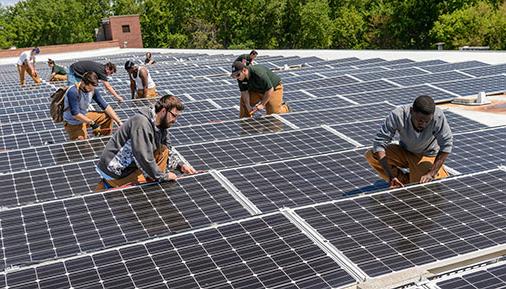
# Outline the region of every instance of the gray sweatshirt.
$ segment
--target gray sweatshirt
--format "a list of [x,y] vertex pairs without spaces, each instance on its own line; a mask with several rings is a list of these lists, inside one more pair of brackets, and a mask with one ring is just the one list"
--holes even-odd
[[[166,179],[166,173],[161,171],[157,165],[154,156],[154,151],[164,145],[171,149],[170,145],[168,129],[161,130],[154,125],[155,115],[154,109],[148,108],[141,108],[138,113],[133,116],[126,121],[111,138],[108,142],[97,165],[102,172],[114,179],[119,179],[127,176],[138,168],[143,172],[144,176],[160,181]],[[177,168],[182,164],[176,156],[172,155],[169,164],[169,168]]]
[[373,141],[373,152],[383,151],[398,131],[400,139],[399,143],[402,148],[413,153],[429,156],[433,156],[437,155],[439,151],[449,153],[451,152],[453,145],[453,138],[451,130],[447,120],[442,110],[436,107],[433,119],[423,131],[419,132],[415,130],[412,124],[410,111],[411,105],[404,105],[393,110],[387,118]]

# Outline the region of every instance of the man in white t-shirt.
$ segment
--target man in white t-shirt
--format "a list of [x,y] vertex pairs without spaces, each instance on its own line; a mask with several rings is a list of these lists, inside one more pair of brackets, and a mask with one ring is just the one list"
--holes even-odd
[[132,99],[137,98],[153,98],[158,96],[156,89],[156,85],[152,79],[148,70],[146,66],[139,66],[129,60],[125,62],[125,70],[129,73],[130,85]]
[[34,49],[22,52],[19,57],[17,64],[18,71],[20,80],[20,85],[23,86],[25,85],[25,73],[28,73],[32,78],[36,84],[40,84],[42,81],[37,72],[35,68],[35,56],[40,53],[40,49],[38,47],[34,48]]

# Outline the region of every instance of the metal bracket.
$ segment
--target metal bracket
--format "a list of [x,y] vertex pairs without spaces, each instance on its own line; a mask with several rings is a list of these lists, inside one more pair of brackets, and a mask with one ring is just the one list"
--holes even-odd
[[221,185],[225,187],[230,194],[252,215],[257,215],[262,214],[262,211],[255,206],[257,205],[254,204],[245,196],[224,176],[219,171],[213,170],[208,171]]

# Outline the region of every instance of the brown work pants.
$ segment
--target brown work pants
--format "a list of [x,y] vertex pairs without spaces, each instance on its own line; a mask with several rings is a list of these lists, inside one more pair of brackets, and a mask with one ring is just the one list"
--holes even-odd
[[144,95],[144,90],[142,89],[137,90],[137,94],[136,99],[147,98],[154,98],[158,97],[158,94],[155,87],[151,88],[148,88],[148,90],[147,95]]
[[[136,169],[136,170],[124,178],[111,180],[107,180],[108,186],[115,188],[128,185],[135,185],[142,184],[148,182],[148,181],[145,177],[140,169]],[[165,172],[167,168],[167,164],[169,157],[170,153],[168,148],[164,144],[159,149],[154,152],[154,157],[158,167],[163,172]],[[97,192],[102,191],[107,189],[102,179],[97,185],[95,191]]]
[[[265,106],[266,112],[267,115],[274,114],[280,114],[287,113],[289,110],[287,105],[283,101],[283,88],[282,83],[274,88],[273,94]],[[264,93],[256,91],[248,91],[250,98],[250,106],[254,106],[262,100]],[[240,118],[250,117],[249,111],[247,109],[246,105],[241,96],[240,101]]]
[[57,74],[53,76],[50,80],[51,81],[67,81],[67,75],[65,75]]
[[[91,111],[86,114],[87,117],[91,119],[101,127],[94,132],[95,135],[99,134],[100,135],[110,135],[112,131],[112,119],[104,112],[97,112]],[[88,124],[84,123],[77,125],[72,125],[64,121],[64,130],[68,133],[70,140],[81,140],[88,139]]]
[[[396,144],[389,144],[385,150],[387,161],[390,167],[393,177],[397,177],[403,184],[418,183],[423,175],[427,174],[431,169],[436,157],[434,156],[426,156],[419,154],[412,153],[402,148]],[[381,178],[382,178],[388,182],[389,180],[388,176],[383,169],[379,161],[370,148],[365,154],[365,157],[371,167],[377,171]],[[439,179],[448,177],[448,174],[443,165],[434,178]],[[409,168],[409,174],[404,174],[400,168]]]
[[20,84],[21,86],[25,85],[25,74],[27,73],[33,80],[36,84],[40,84],[42,81],[40,77],[38,75],[32,68],[30,65],[26,64],[21,64],[23,65],[17,65],[17,67],[19,75]]

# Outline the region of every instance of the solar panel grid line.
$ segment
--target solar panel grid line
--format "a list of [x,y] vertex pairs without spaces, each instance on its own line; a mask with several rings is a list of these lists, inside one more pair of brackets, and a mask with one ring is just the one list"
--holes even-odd
[[388,82],[399,87],[403,87],[404,86],[400,84],[390,80],[391,79],[385,78],[381,78],[381,80]]
[[504,261],[499,261],[494,264],[483,265],[463,271],[457,272],[436,278],[432,278],[427,282],[427,286],[431,286],[434,288],[442,289],[461,288],[506,288],[506,265]]
[[455,70],[455,72],[456,72],[463,75],[468,76],[472,78],[477,78],[477,76],[473,75],[462,70]]
[[326,239],[313,228],[301,217],[292,209],[286,208],[288,209],[282,209],[281,213],[297,227],[330,257],[351,275],[360,282],[365,281],[368,275],[357,266],[348,258],[327,241]]
[[347,73],[343,75],[349,77],[352,79],[356,80],[358,82],[364,82],[364,80],[363,80],[359,78],[358,78],[352,74],[351,73]]
[[[441,228],[424,226],[418,230],[438,230],[442,229],[448,231],[440,231],[451,234],[448,236],[427,234],[431,238],[435,238],[433,241],[440,244],[450,250],[454,250],[452,255],[440,255],[443,252],[433,251],[434,257],[419,259],[413,263],[417,265],[428,264],[432,264],[450,258],[458,259],[487,249],[493,250],[499,247],[504,247],[502,243],[506,238],[500,227],[501,223],[494,226],[490,223],[486,226],[480,223],[486,222],[481,218],[492,218],[499,213],[486,210],[485,204],[499,200],[492,198],[478,199],[478,195],[486,196],[487,192],[479,193],[475,196],[471,195],[472,199],[464,195],[465,191],[461,194],[449,187],[449,190],[438,193],[422,186],[434,187],[445,182],[463,187],[470,187],[468,184],[473,182],[473,176],[484,178],[483,182],[491,181],[496,192],[501,185],[497,184],[506,180],[505,175],[506,171],[497,169],[441,180],[436,181],[429,184],[415,185],[402,189],[397,189],[369,194],[364,196],[352,197],[345,200],[339,200],[301,207],[296,208],[296,213],[301,215],[316,230],[321,232],[326,227],[322,227],[322,217],[327,218],[324,214],[341,209],[342,214],[338,213],[332,216],[334,221],[325,222],[340,228],[346,233],[351,227],[346,228],[345,224],[357,217],[362,216],[358,223],[365,226],[367,220],[371,220],[368,225],[359,230],[376,230],[377,235],[380,228],[374,225],[375,221],[371,218],[378,215],[372,215],[371,211],[378,213],[383,212],[379,219],[383,222],[387,222],[387,216],[392,216],[393,219],[382,225],[383,227],[387,225],[397,227],[395,231],[399,230],[403,230],[402,225],[407,229],[411,226],[416,226],[415,222],[422,226],[421,220],[417,220],[418,216],[422,216],[431,222],[445,221],[446,216],[453,216],[451,220],[446,220],[446,223],[438,224]],[[394,267],[380,268],[388,263],[375,264],[374,254],[363,252],[357,252],[361,255],[350,255],[351,260],[356,259],[354,262],[360,266],[364,266],[362,269],[370,276],[381,276],[393,272],[397,272],[407,270],[413,266],[413,264],[409,265],[393,260],[389,260],[394,262],[389,265]],[[443,200],[447,200],[454,207],[449,212],[450,208],[438,208],[442,213],[438,219],[432,214],[438,214],[430,211],[436,208],[431,208],[432,201],[423,199],[420,195],[425,189],[426,194],[429,198],[432,194]],[[417,246],[413,242],[419,233],[411,231],[408,237],[411,237],[410,246],[402,248],[398,247],[404,254],[399,254],[408,256],[412,252],[425,248],[424,254],[430,254],[425,251],[432,248],[437,249],[437,247],[431,247],[429,243],[419,243],[423,240],[418,240]],[[463,233],[469,237],[474,236],[475,244],[474,249],[469,248],[470,244],[465,247],[465,239],[461,238]],[[479,226],[473,229],[460,227],[469,225],[465,224],[474,222],[480,222]],[[345,250],[344,255],[351,254],[350,248],[345,248],[346,244],[340,243],[338,248],[341,247]],[[374,210],[370,207],[371,201],[374,201],[379,210]],[[363,238],[377,238],[378,242],[382,240],[379,236],[372,237],[363,236]],[[337,242],[341,242],[339,238],[332,241],[335,246]],[[395,236],[393,240],[387,240],[386,244],[395,242]],[[444,242],[441,238],[447,238],[447,246]],[[346,214],[348,221],[341,216],[343,214]],[[460,197],[460,200],[450,199],[453,197]],[[387,211],[378,211],[384,207]],[[333,205],[325,207],[325,203]],[[482,212],[477,205],[483,207]],[[323,234],[330,236],[328,231]],[[499,181],[496,175],[501,175]],[[497,231],[501,231],[501,233],[493,234]],[[359,224],[352,223],[355,227]],[[500,220],[504,224],[506,220]],[[479,231],[481,235],[475,235]],[[359,260],[356,256],[362,256]],[[369,229],[367,226],[374,226]],[[396,199],[389,198],[388,195]],[[424,201],[424,205],[419,203]],[[459,220],[454,218],[464,218]],[[371,258],[366,256],[371,254]],[[377,262],[382,262],[380,258]],[[482,250],[475,251],[479,248]],[[430,217],[425,214],[430,214]],[[354,236],[355,239],[359,236]],[[393,220],[396,224],[392,223]],[[343,220],[342,222],[337,220]],[[301,211],[306,210],[306,212]],[[404,232],[409,233],[409,231]]]
[[[206,196],[200,195],[196,199],[195,185],[179,180],[179,194],[175,190],[170,197],[167,190],[169,184],[134,187],[90,195],[86,197],[47,202],[1,211],[3,225],[0,229],[10,232],[4,243],[8,266],[26,264],[30,262],[40,262],[55,257],[57,258],[86,252],[143,240],[160,235],[165,235],[191,228],[204,227],[213,224],[249,216],[248,212],[237,202],[230,195],[212,175],[201,175],[199,184],[203,186],[207,183],[216,188],[220,187],[220,193],[215,192],[211,197],[208,190]],[[40,227],[41,219],[49,225],[45,229]],[[15,234],[16,230],[26,230],[30,228],[29,232]],[[45,253],[52,248],[55,253],[49,256]],[[101,227],[97,230],[91,228],[93,223]],[[70,233],[75,228],[79,228],[79,232]],[[40,236],[41,232],[47,232],[45,237]],[[156,188],[164,188],[163,194]],[[118,228],[122,228],[122,233],[118,234]],[[66,212],[65,216],[60,215],[62,211]],[[32,218],[29,223],[26,217]]]
[[353,105],[359,105],[361,104],[345,96],[341,95],[337,94],[339,95],[334,96],[336,97],[346,101]]
[[300,129],[299,127],[287,120],[281,115],[277,114],[272,114],[272,118],[273,117],[278,120],[285,124],[289,127],[293,129]]
[[219,181],[236,200],[237,201],[242,204],[245,209],[253,216],[258,215],[263,213],[259,208],[244,195],[241,192],[238,188],[234,185],[225,177],[221,174],[219,170],[210,170],[209,173]]
[[359,142],[356,141],[342,133],[332,128],[328,125],[321,125],[321,127],[335,134],[339,137],[349,142],[351,144],[356,146],[354,147],[362,147],[363,145]]
[[[26,288],[35,283],[36,287],[40,283],[48,284],[49,280],[57,279],[60,273],[64,280],[61,287],[70,287],[72,283],[74,288],[100,286],[120,286],[124,288],[148,286],[153,287],[166,286],[178,288],[215,287],[241,288],[245,286],[272,288],[290,286],[298,288],[347,288],[358,281],[342,269],[317,246],[281,214],[253,218],[212,228],[208,228],[184,234],[160,238],[136,244],[131,244],[120,247],[44,263],[38,265],[12,269],[7,272],[6,284],[11,288],[22,286]],[[197,263],[192,249],[206,257],[200,259],[204,266]],[[108,273],[110,267],[116,275]],[[92,276],[80,272],[91,272]],[[155,273],[157,277],[146,277]],[[210,273],[204,275],[200,270]],[[126,286],[124,278],[129,281]],[[63,270],[54,270],[59,267]]]
[[299,91],[311,97],[312,98],[317,98],[317,97],[306,90],[304,89],[300,89]]
[[448,94],[452,95],[456,97],[460,97],[462,96],[456,93],[445,89],[437,86],[431,83],[426,83],[425,85],[429,86],[430,87],[441,91]]

